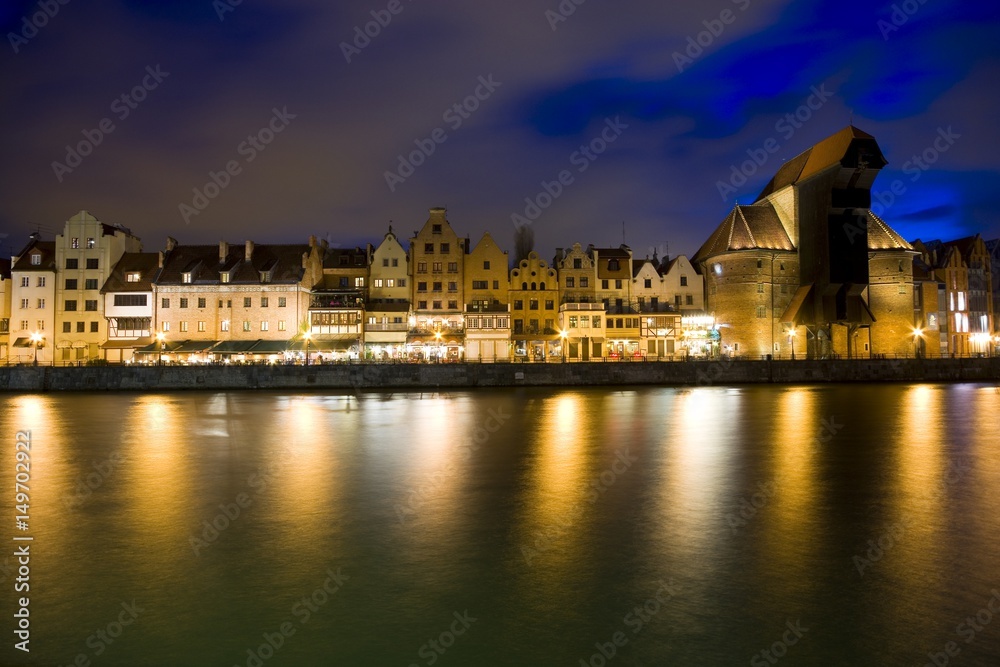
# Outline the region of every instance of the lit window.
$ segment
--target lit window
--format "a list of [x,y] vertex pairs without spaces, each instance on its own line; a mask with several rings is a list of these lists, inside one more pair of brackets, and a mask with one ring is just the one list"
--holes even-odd
[[198,321],[197,326],[197,331],[200,332],[205,332],[206,330],[206,322],[204,321]]
[[373,282],[373,287],[378,288],[384,287],[383,286],[383,280],[381,279],[374,279]]
[[21,287],[29,287],[30,285],[30,277],[26,276],[23,276],[21,280]]
[[230,324],[229,320],[223,320],[221,323],[221,330],[222,332],[226,332],[230,331]]
[[225,272],[221,273],[220,274],[220,282],[225,284],[230,282],[230,274]]
[[251,331],[251,325],[250,321],[244,321],[243,324],[243,332],[247,332]]
[[262,321],[261,324],[261,331],[265,332],[269,330],[269,323],[266,321]]
[[40,265],[41,263],[41,255],[36,253],[31,255],[31,264],[34,265]]
[[71,241],[71,247],[74,249],[79,249],[80,244],[79,243],[79,238],[77,237],[73,237]]
[[165,332],[169,332],[170,330],[170,323],[169,321],[166,321],[162,322],[162,331]]
[[183,321],[179,323],[179,328],[180,332],[187,332],[188,330],[188,323],[187,321]]
[[89,237],[88,239],[87,237],[86,245],[87,249],[93,249],[95,246],[95,239],[91,237]]
[[126,276],[126,281],[132,283],[139,282],[140,278],[140,273],[136,272],[129,272]]
[[188,272],[184,272],[182,275],[182,282],[185,283],[190,284],[192,281],[192,273]]
[[278,323],[278,330],[281,331],[285,331],[286,329],[286,324],[285,320],[279,320]]

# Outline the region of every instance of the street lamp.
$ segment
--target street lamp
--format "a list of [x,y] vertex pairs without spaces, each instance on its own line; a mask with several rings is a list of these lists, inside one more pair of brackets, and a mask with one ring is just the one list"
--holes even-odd
[[37,366],[37,350],[44,338],[43,335],[37,332],[31,333],[30,339],[33,344],[34,352],[33,365]]
[[560,331],[561,345],[563,361],[565,363],[567,360],[567,351],[566,346],[567,344],[568,332],[565,330]]
[[309,364],[309,345],[311,337],[311,332],[307,331],[303,335],[306,343],[305,350],[305,365],[308,366]]
[[437,363],[440,363],[442,355],[441,343],[443,336],[440,330],[436,330],[435,333],[435,339],[438,347],[437,352]]
[[918,327],[913,329],[914,345],[915,354],[915,358],[919,358],[919,341],[922,336],[923,332],[922,328]]
[[160,352],[158,359],[158,365],[162,367],[163,361],[163,357],[165,346],[165,335],[163,332],[159,332],[156,337],[159,343]]

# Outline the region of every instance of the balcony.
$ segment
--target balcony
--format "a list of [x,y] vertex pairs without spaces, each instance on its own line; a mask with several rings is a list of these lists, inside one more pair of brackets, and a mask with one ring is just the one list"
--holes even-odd
[[560,312],[569,311],[582,311],[586,312],[601,311],[605,310],[604,304],[599,302],[588,302],[584,303],[574,302],[568,302],[560,305],[559,309]]
[[364,309],[364,298],[354,293],[350,294],[331,294],[313,295],[310,302],[310,309]]
[[494,303],[492,304],[465,304],[465,313],[469,314],[486,313],[484,314],[507,313],[510,311],[510,304]]
[[409,326],[405,321],[400,323],[369,323],[365,324],[364,329],[367,332],[405,332],[409,331]]

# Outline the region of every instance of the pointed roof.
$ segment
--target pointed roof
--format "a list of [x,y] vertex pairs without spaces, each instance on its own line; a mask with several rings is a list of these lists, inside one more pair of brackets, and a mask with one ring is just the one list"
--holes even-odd
[[780,221],[777,213],[771,204],[765,201],[748,206],[736,205],[707,241],[695,254],[691,261],[695,265],[712,256],[739,250],[762,249],[792,251],[796,250]]
[[891,249],[914,250],[914,247],[904,239],[880,218],[869,210],[867,217],[867,226],[868,250],[886,250]]
[[854,141],[863,141],[866,145],[868,156],[874,163],[870,165],[878,170],[887,163],[873,136],[849,124],[849,126],[816,144],[794,158],[784,163],[758,197],[758,202],[769,195],[786,187],[807,179],[835,165],[840,165],[849,152]]
[[[152,282],[159,270],[159,253],[154,252],[148,253],[139,252],[135,253],[125,252],[110,273],[101,291],[102,293],[115,292],[147,292],[152,290]],[[140,277],[136,281],[128,282],[128,273],[138,273]]]

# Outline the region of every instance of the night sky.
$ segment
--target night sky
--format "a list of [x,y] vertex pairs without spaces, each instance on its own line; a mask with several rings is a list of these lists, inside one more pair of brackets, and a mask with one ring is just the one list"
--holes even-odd
[[[782,162],[850,123],[876,136],[888,161],[874,190],[901,192],[874,209],[907,238],[1000,237],[996,200],[1000,155],[1000,6],[990,1],[910,0],[906,2],[729,0],[674,2],[388,0],[201,0],[190,2],[36,2],[3,2],[0,17],[6,44],[0,51],[3,177],[0,186],[0,245],[4,254],[18,250],[37,224],[48,239],[80,208],[132,228],[150,252],[162,248],[168,233],[184,243],[303,241],[310,233],[344,246],[380,241],[390,221],[405,240],[424,223],[429,207],[446,206],[456,231],[476,241],[487,229],[512,253],[516,214],[531,222],[542,256],[574,243],[618,246],[623,237],[637,254],[693,254],[736,202],[751,203]],[[399,162],[424,146],[412,173]],[[527,212],[526,198],[536,199],[546,208]]]

